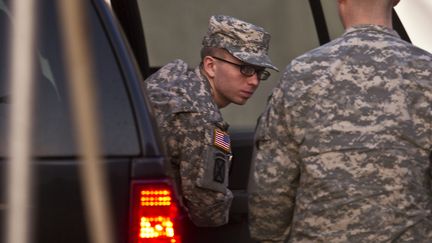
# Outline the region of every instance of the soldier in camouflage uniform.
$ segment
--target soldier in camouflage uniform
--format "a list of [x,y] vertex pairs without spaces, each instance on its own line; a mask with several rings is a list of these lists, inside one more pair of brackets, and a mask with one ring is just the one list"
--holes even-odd
[[432,202],[430,157],[432,142],[432,55],[402,40],[392,28],[392,7],[399,1],[389,0],[338,0],[339,11],[346,30],[342,36],[293,60],[287,67],[280,82],[274,90],[265,111],[260,118],[256,132],[252,179],[249,189],[250,229],[252,237],[263,242],[432,242]]
[[232,156],[229,136],[227,132],[228,125],[223,119],[219,109],[224,107],[231,103],[244,104],[257,88],[260,81],[268,78],[269,74],[266,68],[277,69],[271,62],[268,56],[268,51],[270,35],[262,28],[231,17],[219,15],[210,18],[208,31],[203,40],[202,59],[200,66],[191,68],[183,60],[176,60],[166,65],[145,81],[145,86],[155,112],[156,119],[159,124],[162,137],[166,144],[172,167],[172,174],[180,187],[183,198],[183,204],[188,212],[189,217],[196,226],[218,226],[227,223],[229,210],[233,196],[231,191],[227,188],[228,182],[228,175]]

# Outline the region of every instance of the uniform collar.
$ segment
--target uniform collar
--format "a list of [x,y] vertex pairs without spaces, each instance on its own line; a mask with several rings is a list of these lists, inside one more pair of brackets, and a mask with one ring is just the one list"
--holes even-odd
[[345,31],[344,36],[354,34],[352,33],[367,32],[379,32],[384,34],[393,36],[401,38],[400,37],[400,35],[394,30],[390,28],[384,26],[371,24],[365,24],[363,25],[359,25],[353,26],[349,28]]
[[203,69],[202,71],[201,65],[198,65],[195,69],[194,71],[196,76],[202,81],[204,85],[206,90],[210,93],[212,99],[213,99],[212,90],[212,86],[211,88],[210,82],[207,77],[203,74]]
[[209,94],[209,98],[212,104],[214,112],[213,115],[214,115],[211,119],[218,127],[223,129],[224,131],[228,130],[229,126],[229,124],[223,120],[222,115],[219,108],[214,100],[212,93],[212,88],[208,79],[203,73],[202,68],[201,70],[201,65],[198,65],[195,69],[194,71],[196,76],[200,79],[205,87],[206,90]]

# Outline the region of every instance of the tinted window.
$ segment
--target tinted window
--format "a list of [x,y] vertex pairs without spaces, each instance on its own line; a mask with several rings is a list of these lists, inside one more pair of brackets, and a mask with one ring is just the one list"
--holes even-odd
[[[61,41],[61,28],[55,5],[58,1],[50,0],[39,0],[38,5],[37,49],[35,53],[35,89],[36,99],[34,103],[33,140],[33,148],[35,156],[71,156],[76,154],[76,150],[69,96],[68,79],[65,73],[64,60],[64,52]],[[119,67],[109,42],[96,12],[91,6],[92,11],[88,12],[90,18],[89,33],[92,54],[90,53],[95,62],[94,79],[98,104],[96,109],[99,113],[99,126],[103,151],[105,155],[131,155],[140,153],[136,128],[129,99]],[[9,93],[7,81],[7,66],[9,62],[7,58],[9,47],[8,39],[10,26],[13,22],[13,18],[9,13],[10,6],[8,1],[0,0],[1,11],[0,16],[0,56],[1,60],[0,71],[0,97],[7,97]],[[5,156],[7,141],[8,103],[0,102],[0,155]],[[90,5],[91,1],[85,1]]]

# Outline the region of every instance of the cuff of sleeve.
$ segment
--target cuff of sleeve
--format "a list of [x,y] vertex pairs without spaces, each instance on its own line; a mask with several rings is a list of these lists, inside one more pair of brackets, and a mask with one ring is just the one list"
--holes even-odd
[[232,199],[232,194],[228,194],[225,201],[210,205],[196,204],[187,201],[187,206],[189,210],[189,217],[193,223],[197,226],[202,227],[214,227],[223,225],[228,223],[229,215],[229,210],[231,205]]

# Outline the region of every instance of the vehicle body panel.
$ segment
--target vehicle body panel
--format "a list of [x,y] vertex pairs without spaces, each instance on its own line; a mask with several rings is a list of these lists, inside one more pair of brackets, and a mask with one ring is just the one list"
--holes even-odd
[[[100,122],[98,126],[101,136],[98,140],[101,144],[103,167],[106,174],[110,200],[106,202],[111,210],[114,224],[114,242],[124,243],[129,242],[130,212],[130,186],[133,181],[164,181],[169,180],[166,174],[166,161],[158,131],[146,98],[141,89],[142,76],[130,48],[116,19],[103,0],[84,1],[89,22],[89,35],[92,59],[94,59],[94,83],[96,90],[97,109]],[[82,163],[76,142],[76,135],[73,119],[69,90],[64,58],[64,47],[61,41],[61,22],[59,18],[57,1],[41,0],[35,10],[38,16],[36,25],[37,39],[35,58],[35,87],[36,97],[33,107],[35,116],[33,121],[32,154],[33,181],[31,188],[34,198],[30,206],[32,210],[32,242],[55,243],[81,243],[90,242],[88,226],[85,214],[82,188],[84,187],[79,170]],[[8,53],[10,27],[14,21],[10,10],[12,0],[1,0],[0,29],[2,45],[0,47],[0,96],[4,98],[0,104],[0,177],[4,179],[7,170],[9,99],[8,69],[9,64]],[[4,242],[6,209],[8,209],[6,194],[6,180],[0,180],[0,242]]]

